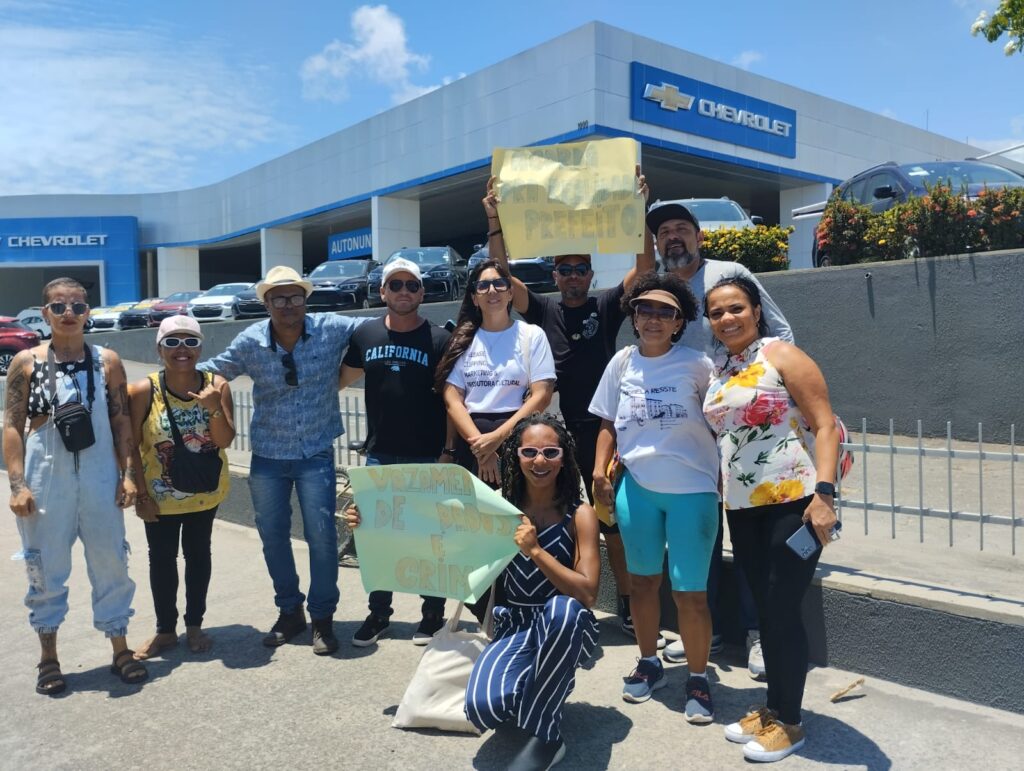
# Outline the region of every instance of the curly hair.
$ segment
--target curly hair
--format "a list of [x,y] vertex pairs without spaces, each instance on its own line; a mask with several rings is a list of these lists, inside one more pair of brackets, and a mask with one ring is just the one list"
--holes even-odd
[[[673,295],[679,303],[681,310],[680,316],[684,323],[678,332],[672,336],[672,342],[678,341],[684,332],[687,325],[697,319],[698,309],[697,301],[685,281],[672,273],[658,273],[654,271],[650,271],[639,276],[621,300],[621,307],[624,313],[631,318],[635,318],[635,309],[632,304],[635,299],[644,293],[653,290],[661,290],[666,291]],[[634,323],[634,335],[640,337]]]
[[[753,280],[746,276],[740,275],[733,275],[721,279],[705,293],[703,305],[703,316],[710,319],[708,312],[708,299],[715,290],[727,286],[734,286],[745,294],[752,307],[762,309],[757,324],[758,337],[766,337],[771,334],[763,312],[761,294],[759,287]],[[715,345],[720,347],[722,343],[715,337]]]
[[482,312],[473,302],[474,291],[476,283],[483,272],[491,268],[508,281],[510,286],[508,308],[510,312],[512,307],[511,274],[498,260],[488,259],[476,266],[469,275],[466,288],[457,319],[456,327],[438,364],[435,373],[434,388],[437,393],[441,393],[448,378],[457,361],[470,346],[482,322]]
[[559,446],[563,449],[562,466],[556,481],[555,503],[560,506],[567,506],[580,502],[580,474],[577,459],[575,441],[559,418],[549,413],[535,413],[521,419],[515,426],[511,434],[504,444],[503,455],[501,460],[503,497],[515,506],[520,507],[526,502],[525,487],[526,481],[521,468],[517,451],[521,447],[523,435],[528,428],[535,426],[547,426],[557,434]]

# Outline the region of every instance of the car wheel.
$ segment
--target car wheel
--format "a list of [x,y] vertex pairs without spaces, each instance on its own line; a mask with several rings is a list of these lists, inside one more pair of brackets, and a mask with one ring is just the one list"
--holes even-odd
[[15,351],[8,350],[4,350],[0,351],[0,376],[6,376],[6,375],[16,353]]
[[365,297],[360,305],[360,309],[369,309],[372,307],[368,297]]
[[453,280],[451,286],[450,301],[455,302],[459,300],[461,293],[460,293],[457,280]]

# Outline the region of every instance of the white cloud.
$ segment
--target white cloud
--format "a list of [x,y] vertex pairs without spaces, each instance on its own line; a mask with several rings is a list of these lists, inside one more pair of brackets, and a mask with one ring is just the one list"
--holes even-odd
[[885,117],[895,120],[900,120],[896,112],[890,108],[886,107],[881,110],[879,114]]
[[68,192],[144,192],[190,186],[207,153],[241,151],[276,138],[283,131],[260,101],[257,70],[231,62],[208,45],[183,44],[151,30],[6,24],[0,28],[0,100],[5,118],[0,123],[0,189],[5,195]]
[[732,59],[731,65],[748,71],[752,65],[763,60],[764,56],[761,52],[753,50],[745,50]]
[[351,17],[351,43],[336,39],[327,44],[320,52],[310,56],[303,62],[300,72],[303,86],[303,96],[310,100],[345,101],[349,95],[349,84],[353,78],[366,78],[388,88],[393,103],[398,104],[408,101],[445,85],[453,79],[447,77],[442,84],[422,86],[412,82],[413,71],[425,71],[430,63],[430,56],[415,53],[409,49],[403,20],[385,5],[357,7]]

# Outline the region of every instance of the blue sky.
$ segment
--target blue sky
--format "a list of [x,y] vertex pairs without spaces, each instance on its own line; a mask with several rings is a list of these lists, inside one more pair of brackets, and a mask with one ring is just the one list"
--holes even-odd
[[842,3],[804,1],[631,3],[521,0],[505,4],[395,0],[385,5],[310,0],[134,1],[0,0],[0,195],[58,192],[137,192],[180,189],[212,183],[325,136],[399,103],[596,19],[759,74],[990,149],[1024,141],[1024,56],[1005,57],[1001,45],[970,37],[969,27],[981,10],[993,11],[997,0],[865,0]]

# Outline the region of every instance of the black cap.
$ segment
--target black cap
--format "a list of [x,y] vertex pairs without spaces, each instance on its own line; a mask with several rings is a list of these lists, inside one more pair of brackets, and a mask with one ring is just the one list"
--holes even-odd
[[685,206],[677,201],[657,201],[650,206],[646,218],[646,225],[655,236],[659,228],[665,221],[679,219],[689,221],[696,229],[700,230],[699,222],[692,212]]

